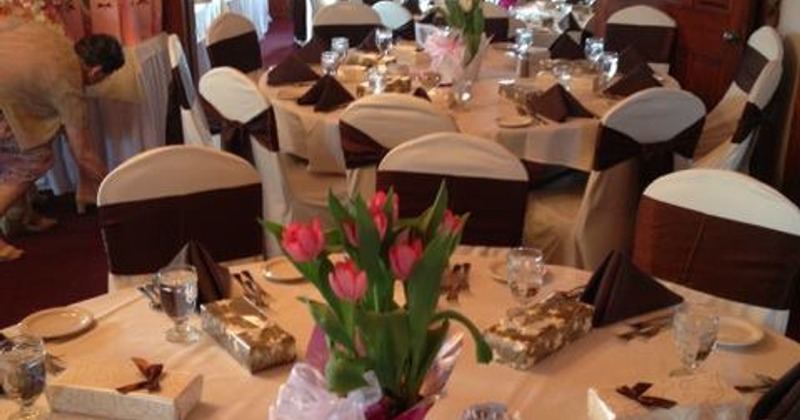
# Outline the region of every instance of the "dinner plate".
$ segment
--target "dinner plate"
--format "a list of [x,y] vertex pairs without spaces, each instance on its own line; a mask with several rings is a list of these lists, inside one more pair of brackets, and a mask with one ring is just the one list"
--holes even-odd
[[719,316],[719,328],[717,338],[717,344],[721,346],[734,348],[751,346],[757,343],[763,338],[764,334],[763,330],[750,322],[741,318],[726,316]]
[[94,320],[93,314],[87,310],[77,307],[57,307],[36,312],[28,316],[20,322],[20,326],[23,333],[39,337],[43,339],[52,339],[64,337],[80,333],[92,327]]
[[531,117],[522,115],[511,115],[507,116],[499,117],[496,119],[498,126],[505,128],[515,128],[524,127],[529,125],[533,123],[533,119]]
[[268,259],[266,262],[263,271],[264,277],[268,280],[278,282],[286,282],[290,283],[303,281],[304,279],[303,275],[299,272],[288,258],[284,256],[281,256]]

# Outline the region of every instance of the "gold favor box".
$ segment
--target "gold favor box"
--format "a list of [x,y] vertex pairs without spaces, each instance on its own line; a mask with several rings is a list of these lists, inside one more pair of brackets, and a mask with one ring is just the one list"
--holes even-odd
[[118,392],[116,388],[142,381],[143,377],[133,362],[116,364],[102,364],[80,363],[71,364],[63,373],[47,380],[46,396],[51,409],[55,412],[72,413],[87,416],[116,419],[180,420],[185,418],[200,400],[202,389],[203,378],[198,374],[174,371],[166,369],[160,382],[160,391],[151,393],[145,389],[123,394]]
[[270,320],[265,315],[243,297],[221,300],[201,306],[201,316],[203,328],[206,332],[223,346],[240,364],[252,373],[294,361],[296,357],[296,345],[294,337]]

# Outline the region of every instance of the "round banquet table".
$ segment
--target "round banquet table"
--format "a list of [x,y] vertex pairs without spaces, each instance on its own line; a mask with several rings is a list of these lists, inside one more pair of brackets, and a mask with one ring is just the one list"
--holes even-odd
[[[463,108],[450,110],[461,132],[501,143],[517,156],[530,161],[560,165],[587,172],[591,170],[597,134],[600,118],[569,118],[561,123],[550,121],[517,128],[499,127],[497,118],[517,114],[514,105],[499,96],[498,81],[514,77],[515,61],[501,46],[490,46],[481,68],[480,78],[473,86],[473,98]],[[276,86],[267,86],[267,72],[258,81],[259,89],[272,105],[275,111],[280,150],[307,159],[309,172],[342,173],[346,172],[338,124],[343,108],[327,112],[314,112],[313,107],[298,105],[295,100],[309,88],[310,83]],[[599,95],[592,90],[593,76],[585,74],[575,74],[570,83],[570,91],[594,115],[601,117],[619,100]],[[534,77],[518,80],[519,85],[530,85],[531,89],[544,90],[557,83],[551,74],[543,73]],[[409,64],[412,69],[425,61],[413,52],[413,46],[399,45],[397,55],[399,62]],[[443,97],[448,88],[443,87],[433,90],[433,103],[443,107],[446,99],[437,100],[437,96]],[[677,81],[663,74],[664,85],[678,88]],[[356,83],[343,83],[354,94]]]
[[[590,331],[587,335],[540,362],[528,371],[518,371],[501,364],[478,365],[475,361],[472,340],[466,337],[464,348],[442,398],[430,413],[430,419],[455,419],[468,405],[490,401],[504,402],[514,410],[519,410],[523,419],[581,419],[587,416],[587,389],[591,387],[611,387],[638,382],[663,380],[679,363],[671,331],[663,332],[649,340],[624,341],[616,337],[619,326],[612,326]],[[75,304],[92,312],[96,318],[96,326],[84,334],[66,341],[47,343],[48,350],[69,364],[81,361],[101,366],[106,363],[126,363],[131,356],[143,357],[154,363],[164,363],[166,370],[197,372],[204,376],[203,391],[200,404],[189,414],[189,419],[265,419],[279,387],[286,380],[290,365],[250,375],[209,336],[203,335],[200,341],[192,345],[173,344],[164,340],[164,331],[172,324],[166,315],[149,310],[147,300],[131,289],[126,289]],[[492,268],[504,262],[506,249],[461,247],[452,258],[453,263],[471,262],[470,291],[461,295],[457,304],[440,299],[440,306],[455,309],[470,317],[482,330],[497,322],[514,303],[505,285],[491,279]],[[754,372],[779,377],[800,359],[800,344],[767,331],[764,339],[756,345],[736,350],[716,349],[702,366],[704,370],[717,372],[731,384],[752,383]],[[312,328],[312,318],[296,296],[318,296],[310,284],[279,284],[258,280],[272,297],[269,314],[277,323],[296,337],[301,359]],[[588,272],[560,266],[549,266],[541,297],[554,290],[568,290],[585,283],[589,276]],[[264,264],[252,263],[231,267],[232,272],[248,270],[256,275]],[[15,408],[9,400],[0,399],[0,417],[4,418]],[[60,413],[53,418],[78,418]],[[47,404],[42,396],[36,404]]]

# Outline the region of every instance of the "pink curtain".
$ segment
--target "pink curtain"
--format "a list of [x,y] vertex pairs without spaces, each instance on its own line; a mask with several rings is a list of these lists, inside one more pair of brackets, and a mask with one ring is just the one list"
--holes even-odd
[[116,37],[125,45],[134,45],[155,35],[162,31],[162,0],[90,0],[86,1],[78,0],[47,0],[50,5],[56,9],[68,35],[75,40],[89,34],[108,34]]

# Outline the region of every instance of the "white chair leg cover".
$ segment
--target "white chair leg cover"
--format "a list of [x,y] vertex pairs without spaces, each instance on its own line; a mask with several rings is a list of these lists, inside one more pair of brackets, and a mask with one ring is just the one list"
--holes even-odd
[[[285,184],[277,153],[274,153],[268,150],[256,141],[251,139],[255,164],[261,178],[263,187],[263,199],[264,219],[284,224],[291,220],[291,214],[289,206],[286,200]],[[270,256],[280,255],[281,253],[279,246],[273,236],[268,234],[266,243],[267,247],[267,254]]]

